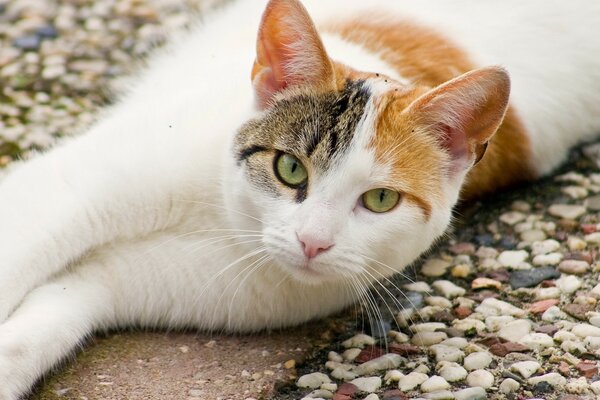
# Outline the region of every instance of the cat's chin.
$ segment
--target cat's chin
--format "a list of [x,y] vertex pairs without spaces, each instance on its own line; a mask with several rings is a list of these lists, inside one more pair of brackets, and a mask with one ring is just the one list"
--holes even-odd
[[317,285],[334,282],[340,279],[339,274],[329,271],[329,268],[321,266],[317,263],[311,263],[307,265],[306,263],[292,263],[288,261],[286,262],[278,261],[279,267],[295,281],[305,284],[312,285]]

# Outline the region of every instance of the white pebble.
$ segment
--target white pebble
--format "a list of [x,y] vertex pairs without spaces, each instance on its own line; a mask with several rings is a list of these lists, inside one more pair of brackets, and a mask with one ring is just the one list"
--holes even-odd
[[452,298],[462,296],[466,293],[466,290],[456,285],[450,281],[446,280],[438,280],[432,283],[432,287],[446,298]]
[[536,288],[534,292],[535,298],[537,300],[555,299],[560,298],[561,292],[560,288],[554,287],[550,287],[546,288]]
[[409,291],[417,292],[426,293],[428,293],[432,291],[432,290],[426,282],[420,281],[412,283],[403,285],[405,286],[403,287]]
[[579,289],[582,285],[582,280],[579,278],[573,275],[562,274],[560,278],[555,281],[556,286],[564,293],[568,294],[573,293]]
[[589,383],[588,385],[587,380],[584,376],[576,379],[570,379],[567,384],[566,387],[567,392],[577,394],[581,394],[588,393],[589,391]]
[[371,336],[364,334],[358,334],[341,343],[346,348],[363,348],[367,345],[375,345],[375,340]]
[[559,264],[562,260],[564,256],[560,253],[555,252],[553,253],[545,254],[541,254],[534,257],[533,262],[532,260],[533,265],[540,266],[553,266]]
[[447,338],[447,334],[443,332],[430,332],[424,331],[426,332],[419,332],[414,335],[411,340],[411,343],[420,346],[430,346],[441,342]]
[[421,391],[428,393],[443,390],[450,388],[450,384],[441,376],[434,375],[422,383],[420,387]]
[[563,312],[557,306],[553,306],[549,308],[542,314],[542,315],[541,319],[546,322],[554,322],[558,320],[562,320],[567,318],[567,315]]
[[441,362],[440,364],[442,365],[438,372],[446,381],[451,382],[456,382],[461,381],[465,379],[467,375],[467,371],[462,366],[457,363],[453,362]]
[[359,365],[353,370],[358,376],[364,375],[368,375],[372,374],[377,371],[393,369],[398,367],[404,359],[401,355],[390,353],[377,358],[370,360]]
[[327,390],[331,392],[335,392],[337,390],[338,386],[337,384],[333,383],[325,383],[321,385],[320,389]]
[[354,384],[360,391],[370,393],[377,391],[382,385],[382,381],[380,377],[364,377],[362,378],[358,378],[351,381],[350,383]]
[[571,251],[579,251],[584,249],[587,247],[587,243],[583,240],[577,237],[573,236],[569,236],[567,240],[567,245]]
[[451,266],[451,263],[445,260],[439,259],[430,259],[425,262],[421,269],[422,274],[429,277],[438,277],[444,275],[449,267]]
[[600,232],[595,232],[584,236],[584,240],[589,243],[594,244],[600,244]]
[[505,394],[509,394],[515,392],[520,388],[520,384],[515,380],[510,378],[507,378],[500,384],[499,389],[501,393]]
[[349,381],[353,379],[357,378],[357,374],[344,368],[339,367],[333,370],[330,374],[333,378],[344,381]]
[[528,251],[520,250],[508,250],[501,252],[497,259],[500,264],[505,267],[509,267],[516,268],[529,257]]
[[485,389],[492,387],[494,383],[494,376],[489,371],[480,369],[473,371],[467,376],[466,381],[467,385],[474,387],[481,387]]
[[560,249],[560,243],[552,238],[547,240],[539,241],[532,243],[531,248],[533,255],[540,255],[555,252]]
[[455,392],[454,395],[455,400],[483,400],[487,399],[487,395],[485,389],[481,387],[471,387]]
[[365,400],[379,400],[379,396],[376,394],[372,393],[370,394],[363,399]]
[[457,319],[452,322],[454,328],[464,331],[475,329],[478,333],[479,332],[485,331],[485,325],[482,321],[472,318],[465,318],[461,320]]
[[464,356],[464,352],[456,347],[448,346],[440,344],[437,344],[430,347],[431,352],[435,355],[437,362],[444,361],[456,362],[460,362]]
[[410,340],[409,336],[401,332],[391,330],[388,332],[388,336],[392,338],[395,342],[400,343],[405,343],[409,341]]
[[480,313],[486,317],[491,316],[504,315],[508,315],[516,317],[523,317],[527,315],[526,311],[512,305],[512,304],[490,297],[485,299],[478,307],[476,307],[475,311]]
[[583,342],[586,347],[589,351],[595,351],[600,350],[600,337],[595,337],[589,336],[585,338]]
[[342,353],[342,357],[347,361],[354,361],[355,358],[361,353],[361,349],[357,348],[351,348],[346,350]]
[[316,399],[332,399],[334,394],[330,391],[322,389],[318,389],[316,390],[315,390],[309,394],[309,398]]
[[462,349],[468,345],[468,341],[464,338],[460,337],[453,337],[447,339],[440,343],[440,344],[457,348]]
[[553,216],[566,219],[570,219],[574,220],[586,213],[586,208],[580,205],[556,204],[552,204],[548,209],[549,214]]
[[443,391],[438,391],[424,394],[424,398],[427,400],[455,400],[454,396],[450,391],[446,390],[441,390]]
[[426,322],[428,323],[423,323],[411,325],[409,328],[411,331],[415,333],[420,332],[434,332],[437,330],[446,328],[446,325],[444,323],[436,322]]
[[389,370],[391,371],[387,371],[383,379],[384,380],[386,384],[390,384],[392,382],[398,382],[404,375],[403,373],[398,370]]
[[559,386],[565,385],[567,381],[562,375],[553,372],[539,376],[532,377],[528,379],[529,385],[535,385],[541,382],[546,382],[554,387]]
[[398,388],[402,391],[407,392],[412,390],[428,379],[428,375],[414,371],[404,376],[399,380]]
[[511,365],[511,371],[519,373],[522,377],[527,379],[535,373],[541,366],[538,362],[534,361],[520,361],[522,362],[517,362]]
[[600,380],[598,381],[594,381],[596,382],[591,383],[590,387],[593,392],[598,395],[600,395]]
[[303,388],[309,388],[314,389],[319,388],[322,384],[331,382],[331,379],[325,374],[318,372],[307,374],[300,377],[297,382],[297,386]]
[[443,308],[451,308],[452,306],[452,302],[446,298],[441,296],[430,296],[425,298],[425,302],[429,305],[431,306],[435,306]]
[[517,223],[522,221],[526,219],[526,215],[518,211],[509,211],[511,212],[507,212],[500,215],[499,220],[504,223],[511,226],[516,224]]
[[464,360],[463,364],[466,370],[470,371],[479,369],[483,369],[488,367],[492,361],[492,358],[489,353],[485,352],[476,352],[468,355]]
[[554,342],[553,338],[546,334],[542,333],[533,332],[526,335],[520,339],[518,343],[522,344],[533,350],[540,351],[546,348],[554,346]]
[[343,357],[341,355],[334,351],[330,351],[328,354],[328,360],[338,362],[340,363],[344,361]]
[[505,325],[510,322],[514,320],[515,318],[511,316],[490,316],[485,319],[485,321],[486,327],[489,332],[495,332],[502,328]]
[[583,324],[578,324],[573,327],[571,331],[574,334],[582,338],[584,338],[588,336],[599,337],[600,337],[600,327],[592,326],[594,325],[587,324],[581,323]]

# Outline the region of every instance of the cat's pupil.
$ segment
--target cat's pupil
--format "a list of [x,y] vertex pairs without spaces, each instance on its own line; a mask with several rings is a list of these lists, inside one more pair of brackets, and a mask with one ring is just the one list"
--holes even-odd
[[295,162],[294,162],[291,168],[292,175],[295,172],[298,166],[299,165]]
[[383,190],[380,191],[379,199],[382,204],[385,197],[385,191]]

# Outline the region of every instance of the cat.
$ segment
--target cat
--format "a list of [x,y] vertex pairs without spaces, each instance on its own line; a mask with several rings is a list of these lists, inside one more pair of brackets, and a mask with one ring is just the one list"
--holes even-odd
[[0,399],[24,397],[39,378],[95,331],[133,326],[244,332],[295,325],[336,312],[357,300],[369,285],[401,271],[445,233],[459,198],[470,199],[549,173],[564,160],[569,148],[600,133],[600,38],[596,27],[600,4],[591,2],[505,1],[340,1],[249,0],[230,3],[211,15],[208,22],[157,54],[132,88],[85,133],[12,168],[0,186]]

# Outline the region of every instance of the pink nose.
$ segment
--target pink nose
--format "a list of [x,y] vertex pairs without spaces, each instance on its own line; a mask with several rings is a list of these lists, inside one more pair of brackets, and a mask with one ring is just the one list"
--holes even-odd
[[297,235],[300,242],[302,246],[305,256],[309,259],[311,259],[333,247],[334,243],[330,240],[317,238],[306,235]]

